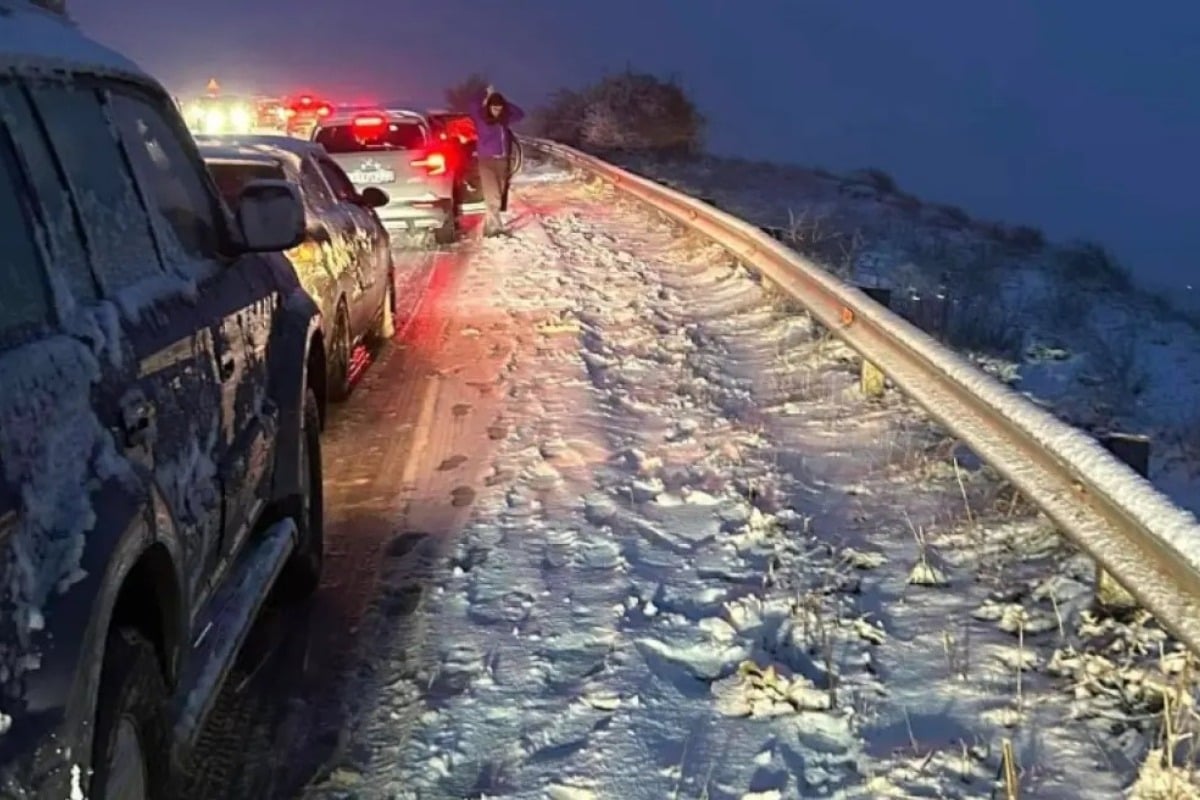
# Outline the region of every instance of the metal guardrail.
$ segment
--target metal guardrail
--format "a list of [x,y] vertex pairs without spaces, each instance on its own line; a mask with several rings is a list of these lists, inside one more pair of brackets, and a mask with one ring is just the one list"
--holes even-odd
[[1179,507],[1087,434],[1065,423],[990,376],[913,325],[746,222],[708,204],[569,147],[545,140],[525,139],[532,149],[600,178],[721,245],[805,307],[823,325],[836,334],[1006,478],[1189,648],[1200,654],[1200,525],[1195,516]]

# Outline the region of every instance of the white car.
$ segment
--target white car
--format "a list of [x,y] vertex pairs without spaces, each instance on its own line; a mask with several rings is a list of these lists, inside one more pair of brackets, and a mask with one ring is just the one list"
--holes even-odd
[[311,136],[344,170],[357,188],[378,187],[387,193],[390,202],[377,210],[384,225],[393,234],[431,234],[438,244],[450,244],[457,236],[454,153],[433,131],[427,119],[420,112],[398,109],[337,110],[318,123]]

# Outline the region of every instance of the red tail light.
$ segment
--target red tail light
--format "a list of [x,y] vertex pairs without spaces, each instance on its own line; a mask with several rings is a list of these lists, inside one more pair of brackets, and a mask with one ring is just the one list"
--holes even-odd
[[317,109],[317,113],[318,117],[325,117],[329,116],[332,112],[332,108],[329,104],[325,103],[320,105]]
[[354,116],[351,123],[354,135],[362,140],[374,139],[381,136],[386,132],[387,120],[386,116],[375,114]]
[[309,106],[313,104],[313,98],[310,96],[304,95],[299,98],[300,105],[305,106]]
[[445,174],[447,167],[447,163],[446,156],[440,152],[435,151],[427,154],[424,158],[410,162],[413,166],[425,168],[429,175],[440,175]]

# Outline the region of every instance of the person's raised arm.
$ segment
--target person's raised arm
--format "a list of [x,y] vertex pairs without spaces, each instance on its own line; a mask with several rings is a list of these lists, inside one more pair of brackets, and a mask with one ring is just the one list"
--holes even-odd
[[484,104],[487,98],[495,91],[493,86],[489,85],[483,90],[472,94],[467,104],[467,112],[476,124],[481,124],[485,121],[484,116]]

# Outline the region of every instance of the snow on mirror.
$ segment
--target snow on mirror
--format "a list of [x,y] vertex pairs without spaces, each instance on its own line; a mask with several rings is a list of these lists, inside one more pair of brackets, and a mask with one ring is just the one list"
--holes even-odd
[[237,218],[246,250],[256,252],[286,250],[298,245],[304,239],[305,225],[305,215],[298,190],[286,180],[264,180],[251,181],[240,192],[237,210]]

